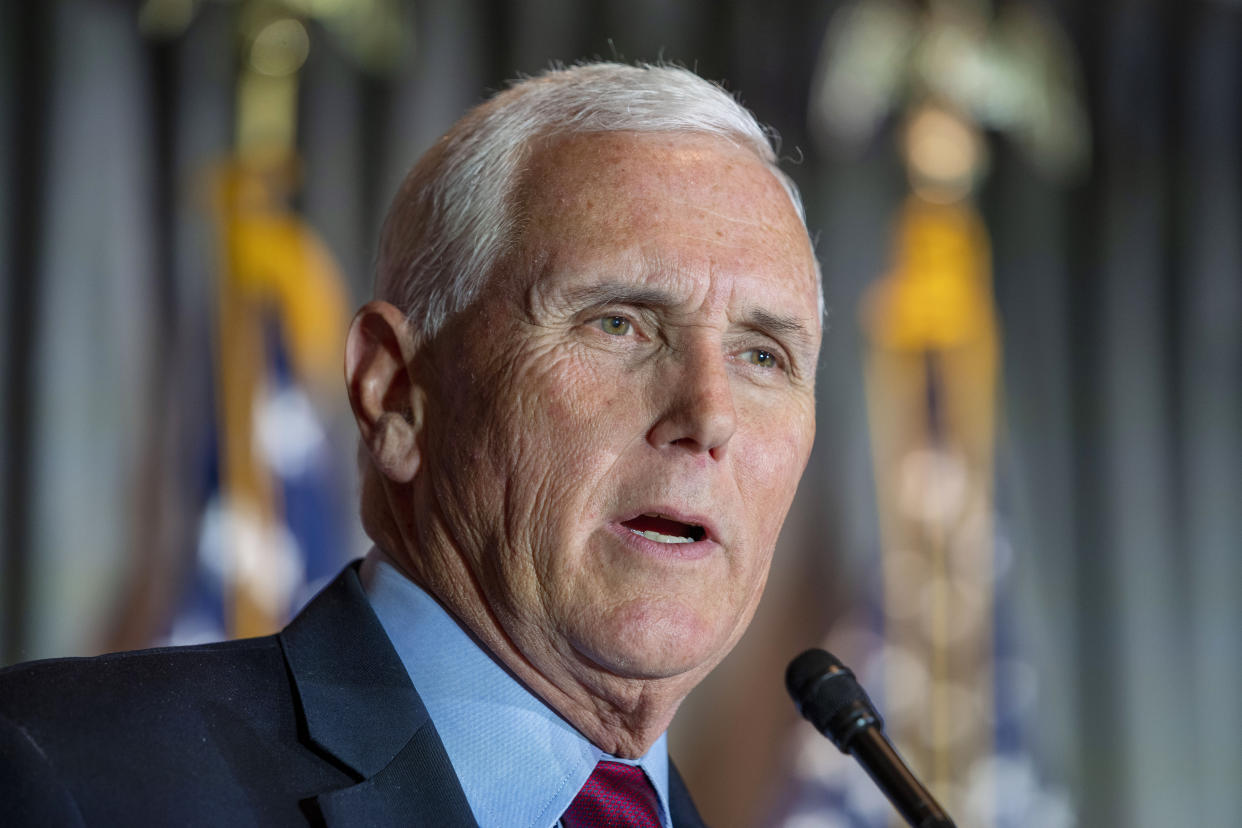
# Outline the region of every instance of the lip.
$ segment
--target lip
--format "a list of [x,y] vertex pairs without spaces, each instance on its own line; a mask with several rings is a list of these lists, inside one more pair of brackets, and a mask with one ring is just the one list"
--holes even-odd
[[[677,559],[697,559],[709,555],[721,545],[719,529],[707,517],[664,505],[650,505],[620,515],[609,521],[608,527],[625,542],[633,545],[645,553]],[[623,524],[645,514],[657,515],[677,522],[700,526],[705,533],[702,539],[686,543],[662,543],[646,538]]]

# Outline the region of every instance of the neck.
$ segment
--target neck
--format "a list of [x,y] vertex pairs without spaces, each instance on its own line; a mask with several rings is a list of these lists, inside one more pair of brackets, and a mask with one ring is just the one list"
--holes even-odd
[[699,678],[639,679],[618,676],[572,655],[562,653],[535,631],[527,632],[519,618],[505,625],[490,608],[477,582],[459,556],[427,554],[406,543],[398,553],[381,544],[400,571],[434,597],[468,630],[493,658],[594,745],[608,754],[624,758],[637,758],[645,754],[668,727],[680,703]]

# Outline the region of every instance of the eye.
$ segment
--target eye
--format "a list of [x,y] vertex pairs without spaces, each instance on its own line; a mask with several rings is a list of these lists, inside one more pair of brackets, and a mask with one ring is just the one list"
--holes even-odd
[[631,333],[633,329],[632,323],[625,316],[607,316],[596,321],[601,330],[613,336],[625,336]]
[[740,358],[744,361],[762,368],[776,368],[779,364],[778,359],[774,353],[764,349],[755,348],[746,351],[740,354]]

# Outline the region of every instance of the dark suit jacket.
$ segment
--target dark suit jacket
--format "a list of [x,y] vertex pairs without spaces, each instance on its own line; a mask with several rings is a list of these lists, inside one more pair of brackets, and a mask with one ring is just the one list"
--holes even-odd
[[[436,730],[363,592],[355,566],[348,567],[279,634],[259,639],[23,664],[0,672],[0,823],[13,826],[226,825],[474,826],[475,822]],[[670,807],[676,828],[703,825],[678,774],[670,767]]]

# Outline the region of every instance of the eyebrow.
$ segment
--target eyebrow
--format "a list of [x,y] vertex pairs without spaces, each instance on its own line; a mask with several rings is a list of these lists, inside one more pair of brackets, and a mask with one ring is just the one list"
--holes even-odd
[[648,286],[626,284],[618,282],[608,282],[600,284],[577,287],[566,293],[570,303],[591,306],[614,304],[622,304],[643,307],[653,307],[670,306],[675,303],[674,297],[666,291]]
[[796,318],[771,312],[761,308],[755,308],[747,313],[743,320],[745,324],[776,339],[784,338],[794,341],[796,347],[809,348],[812,342],[812,338],[806,326]]

